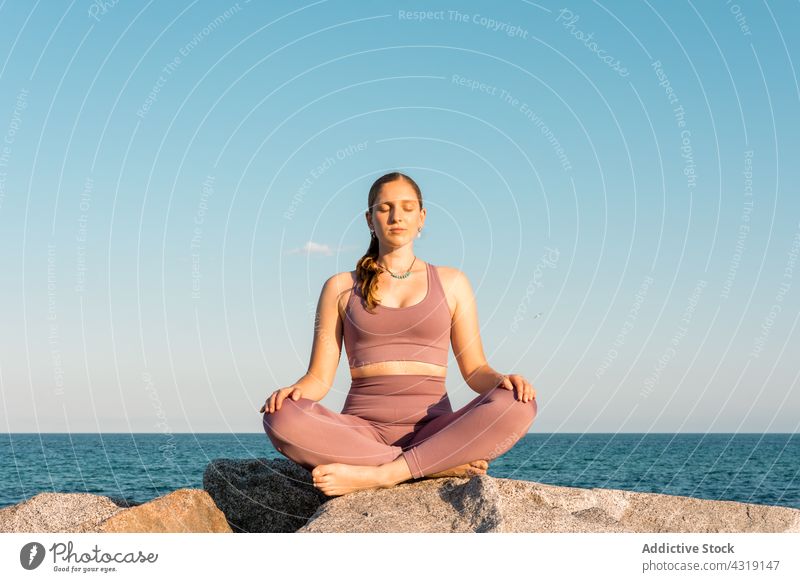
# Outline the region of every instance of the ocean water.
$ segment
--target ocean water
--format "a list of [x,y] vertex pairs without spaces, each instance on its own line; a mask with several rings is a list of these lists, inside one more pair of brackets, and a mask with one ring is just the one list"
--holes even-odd
[[[491,462],[488,475],[564,486],[608,488],[689,496],[714,500],[726,500],[800,508],[800,434],[699,434],[632,433],[532,434],[524,436],[509,452]],[[0,436],[0,507],[16,503],[41,492],[84,492],[143,502],[181,488],[202,488],[202,475],[208,463],[215,458],[282,458],[263,433],[231,434],[204,433],[167,435],[150,433],[58,434],[5,433]]]

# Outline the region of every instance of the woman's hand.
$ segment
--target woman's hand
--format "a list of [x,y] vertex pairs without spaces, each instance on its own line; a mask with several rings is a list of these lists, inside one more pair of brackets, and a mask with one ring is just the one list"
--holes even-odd
[[508,375],[502,375],[502,380],[498,386],[510,390],[516,390],[517,394],[517,399],[524,403],[536,398],[536,392],[531,383],[521,375],[517,374],[510,374]]
[[277,390],[270,395],[265,403],[258,412],[265,413],[272,413],[280,409],[282,403],[285,398],[289,397],[296,401],[303,396],[302,390],[298,385],[294,385],[283,388]]

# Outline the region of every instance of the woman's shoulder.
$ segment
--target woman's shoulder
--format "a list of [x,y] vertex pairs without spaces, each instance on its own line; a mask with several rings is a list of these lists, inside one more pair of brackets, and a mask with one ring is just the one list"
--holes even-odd
[[356,270],[346,271],[336,273],[329,277],[325,284],[335,289],[337,293],[341,293],[353,287],[356,282]]
[[326,283],[339,284],[342,282],[350,281],[351,283],[355,281],[356,271],[352,270],[353,271],[344,271],[336,273],[332,275],[327,279]]
[[339,312],[340,316],[344,316],[344,310],[351,296],[356,280],[356,270],[336,273],[328,278],[323,286],[323,296],[328,290],[331,301],[335,301]]
[[465,273],[456,267],[435,265],[436,272],[438,276],[441,286],[448,297],[452,299],[452,303],[454,304],[461,300],[467,299],[471,292],[471,286]]
[[356,282],[356,271],[345,271],[330,276],[323,284],[321,294],[323,298],[337,299],[340,303],[343,297],[346,301]]
[[435,265],[432,263],[429,264],[436,269],[436,271],[442,281],[455,282],[461,278],[465,278],[466,276],[461,270],[455,267],[448,266],[442,265]]

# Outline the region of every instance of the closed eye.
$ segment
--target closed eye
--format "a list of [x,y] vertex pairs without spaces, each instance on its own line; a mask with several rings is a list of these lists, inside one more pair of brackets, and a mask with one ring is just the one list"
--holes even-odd
[[[379,212],[380,211],[386,212],[390,210],[391,210],[391,206],[386,205],[382,205],[378,207]],[[402,209],[406,212],[413,212],[415,209],[415,207],[410,205],[406,206]]]

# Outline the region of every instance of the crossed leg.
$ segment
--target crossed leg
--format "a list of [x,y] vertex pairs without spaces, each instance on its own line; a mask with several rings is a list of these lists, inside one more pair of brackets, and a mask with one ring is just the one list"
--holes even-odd
[[475,398],[459,410],[439,416],[414,433],[403,453],[413,478],[421,478],[473,459],[491,460],[507,452],[528,431],[538,411],[536,399],[526,402],[516,400],[514,391],[497,387]]
[[309,471],[321,464],[339,462],[358,465],[382,465],[395,459],[403,452],[400,446],[385,445],[376,429],[367,421],[355,415],[334,412],[316,401],[300,397],[297,401],[288,398],[282,401],[281,409],[263,416],[263,426],[268,437],[277,450]]
[[373,426],[358,416],[333,412],[317,402],[302,398],[297,401],[284,400],[280,411],[264,416],[264,429],[276,448],[286,456],[310,470],[316,486],[327,495],[339,495],[362,488],[389,487],[409,479],[437,475],[481,459],[489,460],[506,452],[526,433],[537,413],[536,399],[526,403],[515,400],[514,392],[501,388],[496,388],[477,397],[458,411],[441,415],[428,423],[413,435],[405,449],[383,443]]

